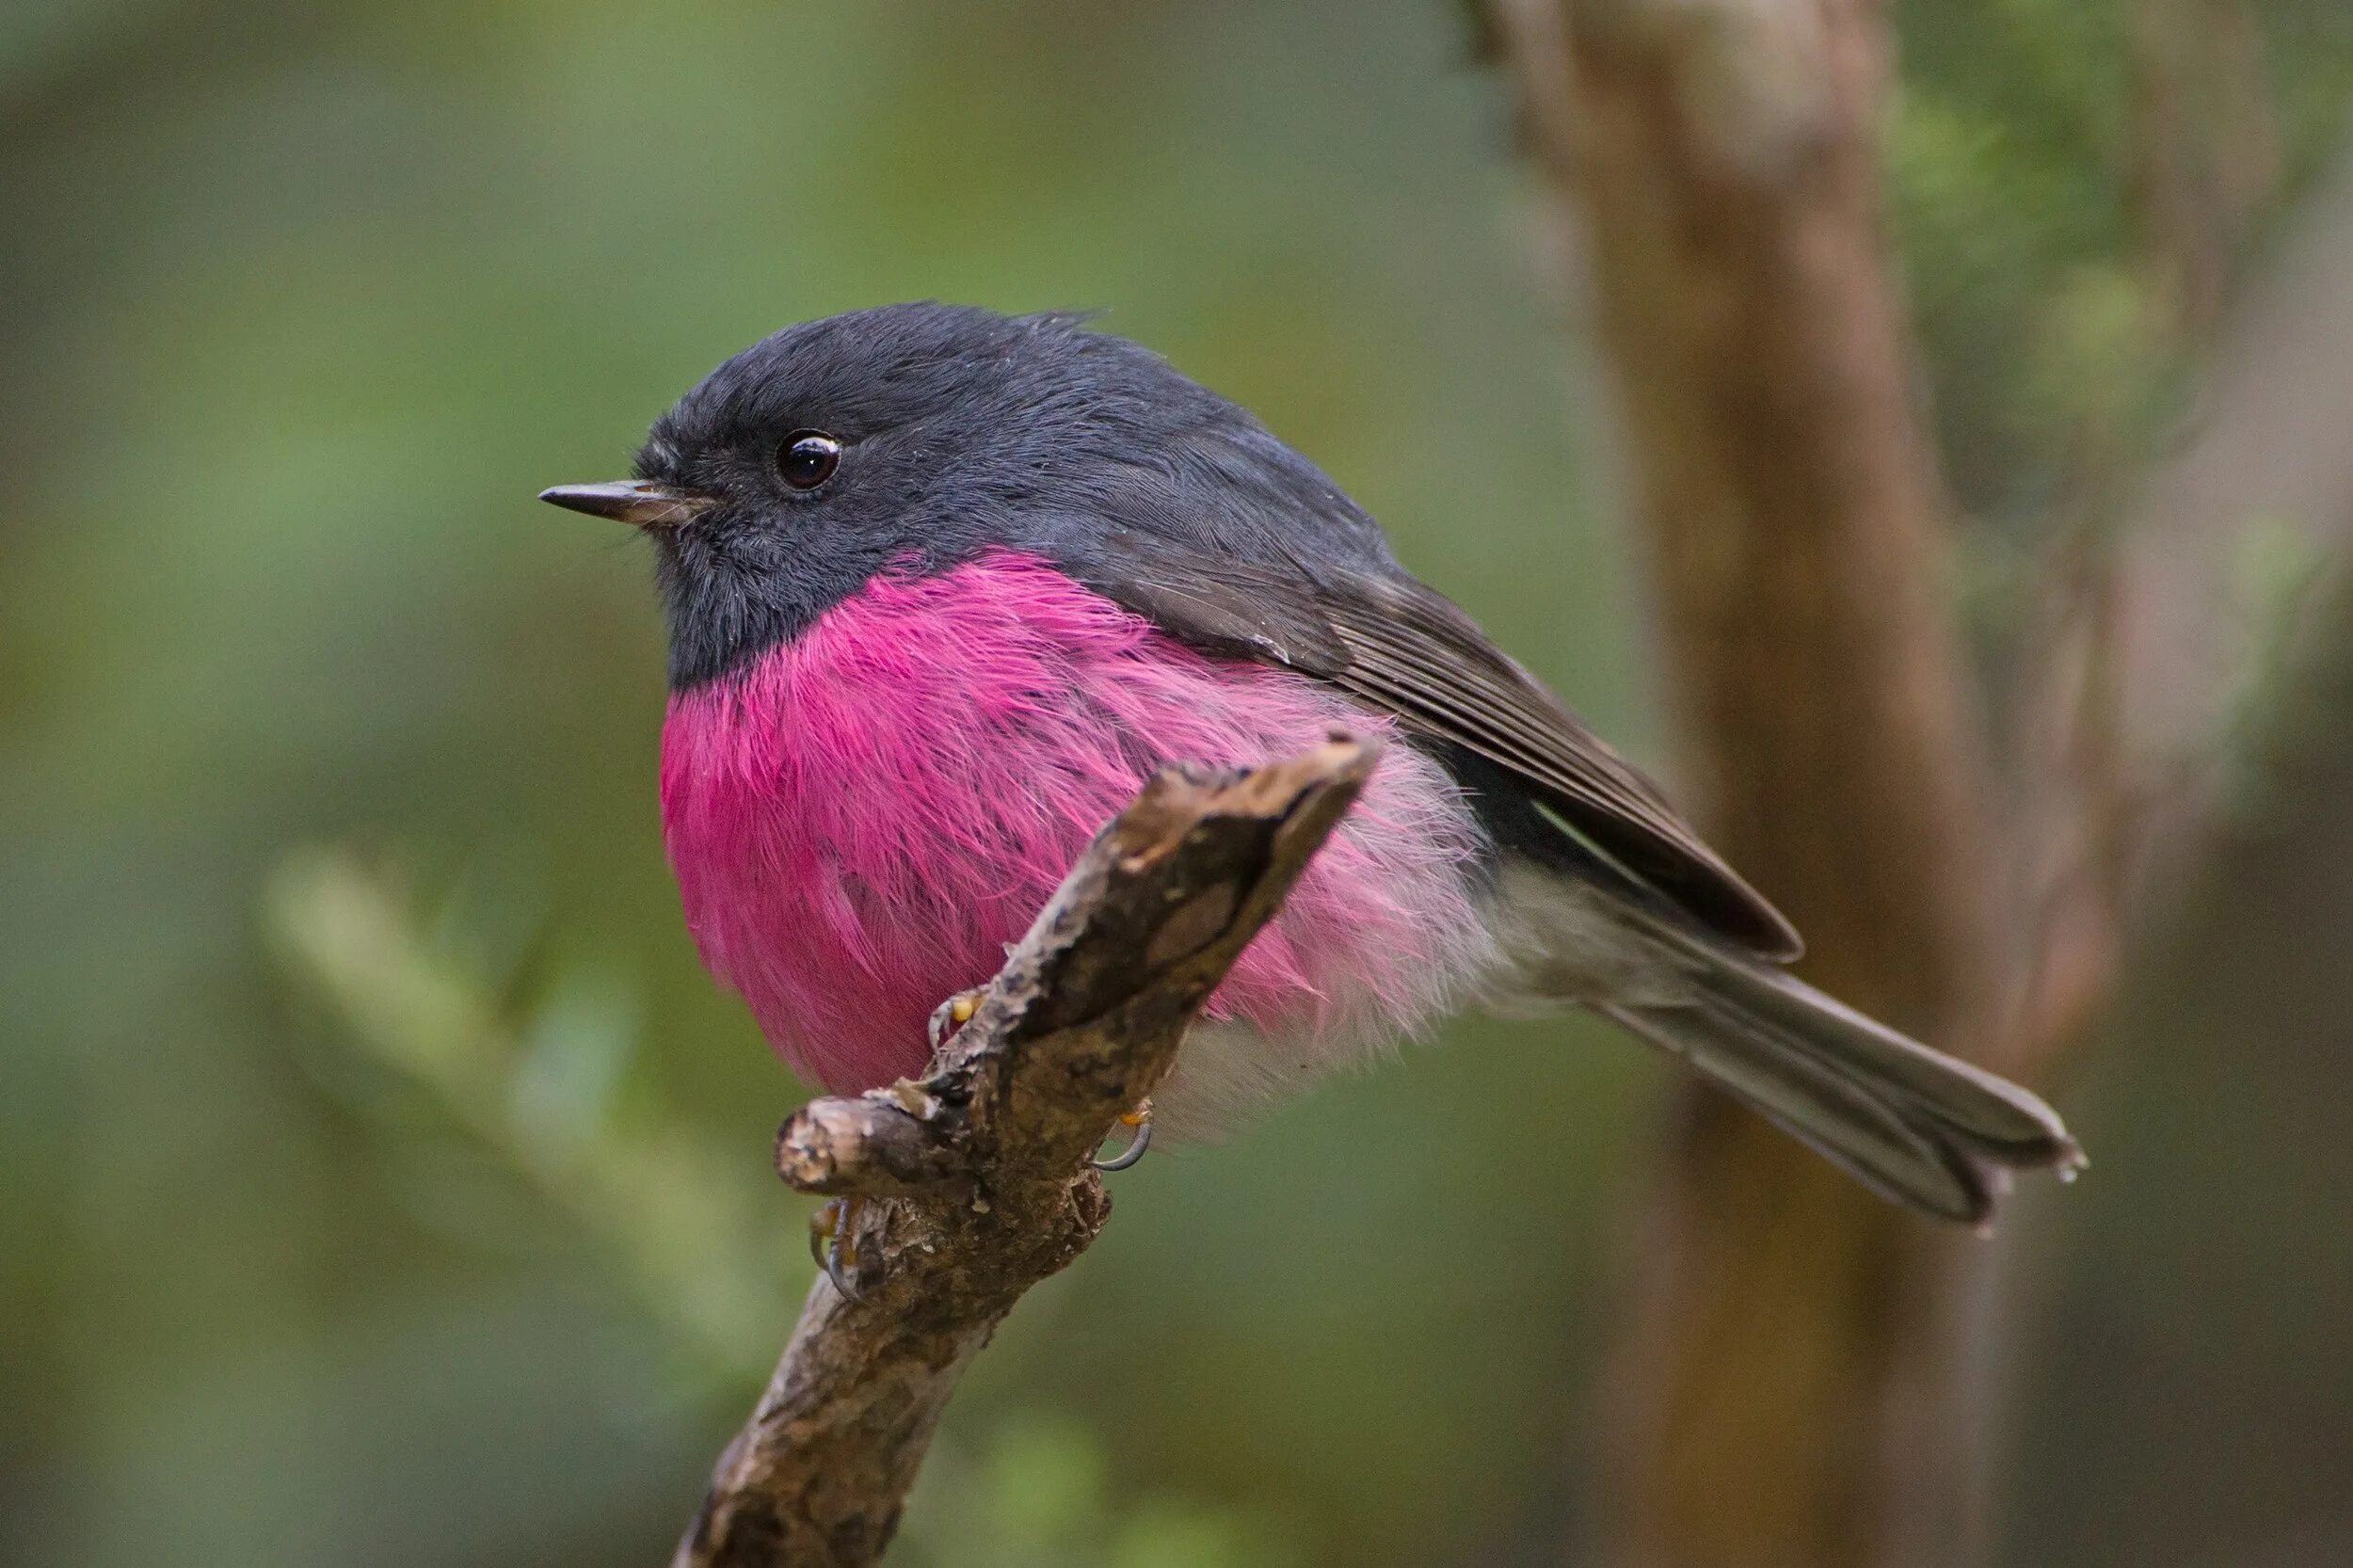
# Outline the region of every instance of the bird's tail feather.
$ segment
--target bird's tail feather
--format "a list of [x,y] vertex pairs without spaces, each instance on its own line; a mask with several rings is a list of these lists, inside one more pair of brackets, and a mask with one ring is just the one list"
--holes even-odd
[[1785,974],[1734,955],[1713,952],[1686,970],[1691,988],[1673,1002],[1609,1003],[1599,1009],[1642,1037],[1687,1060],[1702,1074],[1885,1197],[1945,1218],[1976,1224],[1989,1215],[1993,1196],[1988,1168],[2055,1168],[2065,1176],[2084,1162],[2059,1118],[2041,1098],[2015,1084],[1909,1039]]

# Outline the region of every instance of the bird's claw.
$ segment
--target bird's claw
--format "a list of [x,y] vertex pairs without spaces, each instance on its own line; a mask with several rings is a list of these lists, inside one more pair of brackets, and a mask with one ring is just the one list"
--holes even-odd
[[975,988],[952,995],[933,1011],[926,1025],[930,1048],[936,1052],[960,1029],[974,1016],[985,993],[984,988]]
[[863,1200],[854,1196],[832,1198],[812,1211],[808,1224],[811,1256],[824,1272],[837,1292],[848,1301],[858,1301],[862,1294],[856,1284],[856,1271],[859,1260],[856,1241],[856,1228]]
[[1152,1134],[1152,1106],[1148,1096],[1131,1112],[1124,1113],[1118,1118],[1119,1124],[1132,1129],[1131,1141],[1122,1151],[1107,1160],[1097,1157],[1089,1159],[1090,1167],[1099,1172],[1112,1173],[1129,1169],[1143,1159],[1150,1144]]

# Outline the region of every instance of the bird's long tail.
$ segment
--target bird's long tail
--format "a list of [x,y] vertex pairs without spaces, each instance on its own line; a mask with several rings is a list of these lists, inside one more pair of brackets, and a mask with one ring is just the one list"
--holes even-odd
[[1911,1040],[1783,972],[1721,951],[1681,965],[1690,988],[1672,1003],[1608,1003],[1598,1009],[1638,1034],[1684,1058],[1714,1082],[1881,1193],[1897,1202],[1951,1220],[1977,1223],[1989,1215],[1994,1193],[1988,1173],[2004,1168],[2053,1168],[2065,1177],[2085,1161],[2059,1118],[2039,1096],[2009,1081]]

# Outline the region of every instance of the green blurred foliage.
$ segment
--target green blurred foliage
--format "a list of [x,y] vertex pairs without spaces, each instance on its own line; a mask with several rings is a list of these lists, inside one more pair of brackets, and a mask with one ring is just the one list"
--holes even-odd
[[[1901,77],[1888,143],[1892,216],[1903,249],[1939,440],[1954,488],[1971,511],[2029,533],[2045,527],[2090,423],[2120,451],[2144,453],[2164,438],[2180,344],[2161,320],[2147,263],[2146,214],[2136,183],[2143,155],[2130,33],[2137,11],[2168,8],[2198,27],[2197,0],[1994,1],[1897,0]],[[2276,149],[2281,191],[2301,189],[2337,145],[2353,85],[2353,10],[2333,0],[2256,0],[2245,8],[2263,34],[2262,139]],[[2259,252],[2288,202],[2264,209],[2241,252]]]
[[[1536,274],[1507,106],[1437,3],[818,6],[27,0],[0,12],[0,346],[7,608],[0,626],[0,1562],[645,1563],[664,1551],[789,1322],[807,1275],[798,1204],[767,1173],[768,1138],[800,1093],[695,965],[660,856],[652,810],[660,636],[637,544],[532,504],[542,484],[616,474],[647,421],[713,361],[783,322],[903,296],[1086,307],[1261,412],[1387,521],[1402,554],[1636,752],[1656,751],[1641,627],[1604,487],[1578,458],[1596,370]],[[1080,1267],[1030,1298],[968,1379],[908,1517],[904,1561],[1148,1567],[1558,1560],[1606,1305],[1600,1292],[1660,1073],[1598,1030],[1471,1022],[1387,1074],[1338,1084],[1217,1149],[1153,1159],[1121,1181],[1119,1220]],[[2180,364],[2154,338],[2121,170],[2125,109],[2117,3],[1908,1],[1890,184],[1955,488],[2013,540],[2050,526],[2084,421],[2132,451],[2160,441]],[[2353,27],[2334,0],[2268,0],[2277,106],[2292,189],[2341,131]],[[2171,1185],[2129,1142],[2102,1166],[2069,1280],[2151,1255],[2132,1218]],[[2028,1498],[2038,1519],[2178,1496],[2180,1469],[2089,1465],[2104,1491]],[[2116,1103],[2182,1110],[2168,1084],[2127,1080]],[[2041,1453],[2068,1394],[2019,1413]],[[2092,1289],[2067,1322],[2098,1328],[2111,1301]]]

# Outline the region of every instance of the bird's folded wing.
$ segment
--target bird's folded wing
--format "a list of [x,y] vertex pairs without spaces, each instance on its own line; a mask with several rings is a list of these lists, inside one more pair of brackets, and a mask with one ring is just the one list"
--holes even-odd
[[1282,664],[1321,678],[1424,731],[1490,760],[1521,777],[1569,831],[1714,933],[1762,957],[1785,961],[1801,949],[1795,928],[1700,840],[1652,782],[1585,727],[1567,707],[1493,644],[1465,613],[1434,591],[1407,577],[1322,568],[1315,575],[1208,556],[1154,539],[1126,534],[1112,544],[1112,569],[1084,573],[1096,587],[1181,640],[1213,653]]

